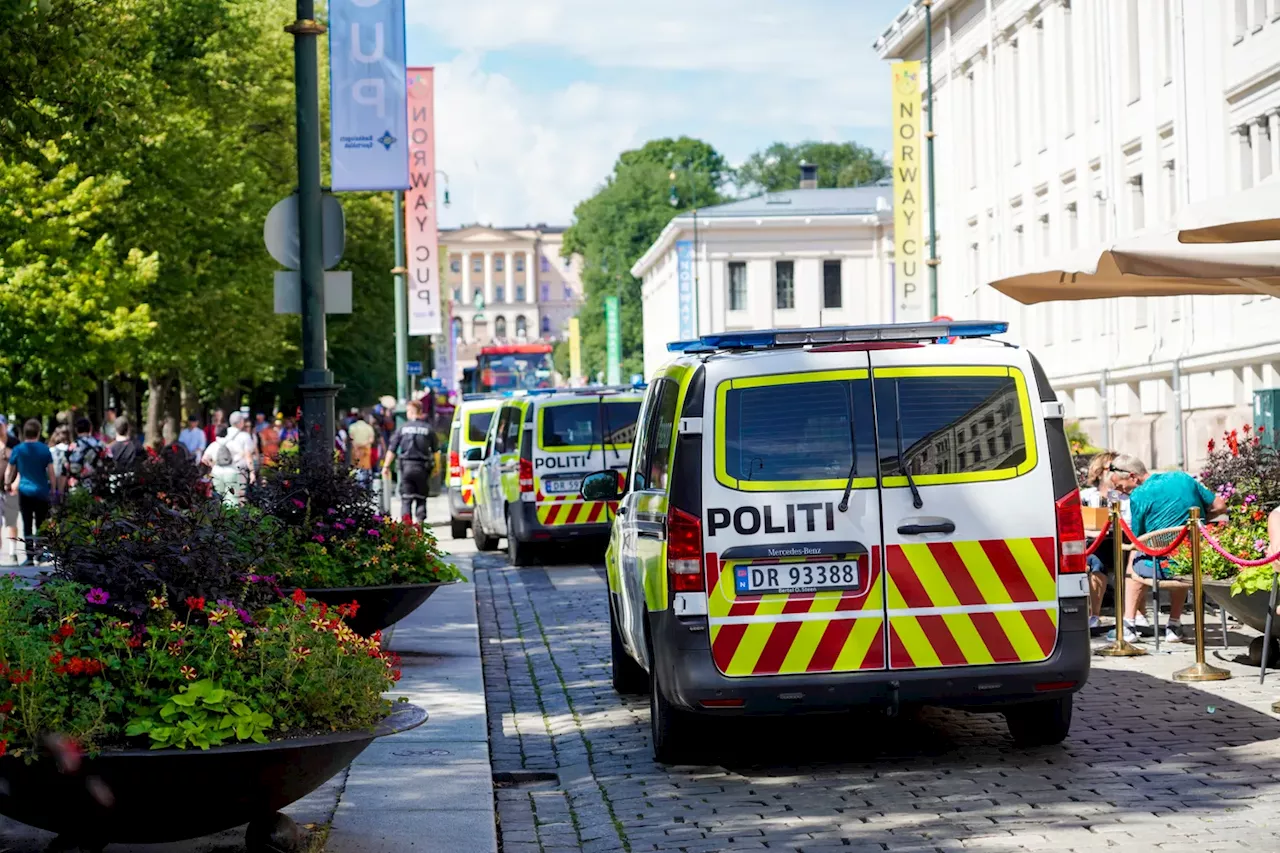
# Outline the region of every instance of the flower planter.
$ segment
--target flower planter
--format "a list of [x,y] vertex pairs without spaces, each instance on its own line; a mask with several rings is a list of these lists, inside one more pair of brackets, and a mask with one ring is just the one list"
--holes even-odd
[[[401,703],[373,729],[323,734],[261,744],[245,743],[207,749],[128,750],[102,753],[94,759],[86,759],[76,774],[61,774],[57,761],[48,755],[29,765],[11,756],[0,759],[0,813],[17,821],[60,834],[53,847],[96,849],[109,842],[168,842],[204,836],[248,823],[248,848],[262,850],[268,837],[275,835],[275,844],[288,847],[290,837],[296,838],[296,826],[277,811],[312,792],[354,760],[376,738],[415,728],[427,720],[426,710]],[[90,790],[110,792],[105,806]]]
[[345,619],[348,626],[363,637],[391,626],[414,611],[439,588],[459,581],[447,581],[424,584],[403,584],[365,587],[305,588],[304,591],[308,597],[332,606],[356,601],[359,605],[356,615]]
[[[1258,631],[1264,631],[1270,591],[1261,591],[1235,596],[1231,595],[1231,581],[1214,580],[1205,578],[1203,584],[1205,594],[1218,605],[1239,622]],[[1280,620],[1275,626],[1280,629]]]

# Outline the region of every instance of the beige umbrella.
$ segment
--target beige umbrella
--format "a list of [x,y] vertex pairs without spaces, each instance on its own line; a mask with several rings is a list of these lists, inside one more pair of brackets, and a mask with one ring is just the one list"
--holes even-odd
[[1252,293],[1280,296],[1280,243],[1209,246],[1191,246],[1178,243],[1175,233],[1136,238],[1106,249],[1100,253],[1077,253],[1045,269],[1021,274],[992,282],[993,288],[1026,305],[1057,300],[1076,300],[1130,296],[1237,295]]
[[1249,189],[1187,206],[1177,217],[1179,242],[1193,244],[1239,243],[1280,240],[1280,175],[1275,175]]

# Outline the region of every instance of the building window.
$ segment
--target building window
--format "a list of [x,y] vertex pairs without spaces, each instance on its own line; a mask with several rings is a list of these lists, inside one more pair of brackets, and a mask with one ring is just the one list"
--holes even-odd
[[461,261],[457,256],[453,256],[450,261],[450,266],[451,272],[456,273],[461,273]]
[[1175,218],[1179,205],[1176,164],[1173,159],[1165,162],[1166,192],[1166,219],[1171,220]]
[[472,258],[472,271],[478,273],[483,272],[483,256],[477,255]]
[[1172,81],[1174,58],[1173,3],[1160,4],[1160,10],[1162,30],[1162,82],[1169,85]]
[[460,303],[462,300],[462,289],[459,287],[455,287],[452,291],[453,296],[452,296],[454,303]]
[[545,256],[541,256],[541,268],[542,272],[550,272],[550,264],[549,259]]
[[483,320],[477,319],[473,319],[472,324],[472,330],[471,341],[478,341],[482,340],[485,325]]
[[1254,0],[1254,17],[1252,23],[1251,30],[1256,33],[1262,29],[1266,16],[1266,0]]
[[1145,197],[1143,185],[1143,179],[1141,175],[1136,175],[1129,178],[1130,190],[1130,229],[1135,232],[1145,228]]
[[515,300],[522,303],[526,301],[526,287],[522,284],[517,284],[515,287]]
[[1242,41],[1248,29],[1248,0],[1235,0],[1234,9],[1234,43],[1238,43]]
[[1095,204],[1098,241],[1106,242],[1108,231],[1107,223],[1108,215],[1108,211],[1107,200],[1102,192],[1098,191],[1095,195]]
[[494,303],[501,303],[505,302],[505,289],[503,285],[495,285],[494,290]]
[[1074,134],[1074,90],[1077,83],[1073,73],[1074,63],[1074,19],[1070,6],[1064,6],[1062,22],[1063,29],[1062,42],[1064,125],[1064,135],[1069,138]]
[[741,311],[746,310],[747,300],[747,270],[745,262],[728,262],[728,311]]
[[459,317],[454,317],[451,321],[452,328],[455,341],[460,342],[464,342],[463,331],[463,321]]
[[570,269],[572,261],[572,257],[563,257],[563,265],[566,270]]
[[1239,169],[1239,189],[1249,189],[1254,183],[1252,163],[1252,141],[1248,124],[1243,124],[1234,129],[1239,138],[1238,145]]
[[1135,327],[1146,327],[1148,324],[1148,297],[1138,297],[1134,299],[1134,323]]
[[515,259],[515,270],[522,273],[525,269],[525,263],[524,254],[522,253],[517,255]]
[[520,315],[516,317],[515,331],[517,338],[522,338],[527,336],[527,321],[524,315]]
[[568,285],[563,285],[563,299],[566,301],[571,301],[574,297],[574,292],[572,286]]
[[1269,177],[1276,167],[1271,162],[1271,152],[1272,142],[1269,129],[1268,119],[1264,116],[1257,120],[1257,144],[1259,145],[1256,182],[1261,182]]
[[795,306],[794,271],[794,261],[776,261],[775,266],[775,308],[779,310],[792,310]]
[[1014,165],[1020,164],[1021,160],[1022,129],[1020,100],[1021,94],[1021,87],[1020,82],[1022,77],[1019,56],[1018,41],[1015,39],[1010,42],[1010,61],[1012,72],[1009,76],[1009,83],[1011,88],[1012,136],[1012,158]]
[[504,271],[505,267],[505,257],[502,255],[495,255],[494,260],[494,270],[498,272]]
[[550,317],[544,315],[541,319],[541,334],[545,337],[550,336],[551,332],[551,322]]
[[499,314],[494,321],[494,333],[495,337],[501,339],[506,337],[507,329],[506,318]]
[[1047,149],[1047,127],[1049,123],[1047,108],[1049,97],[1047,87],[1049,74],[1047,68],[1047,44],[1045,34],[1044,18],[1035,21],[1034,28],[1036,74],[1036,127],[1037,151],[1042,152]]
[[472,301],[473,305],[483,302],[483,291],[482,287],[478,286],[473,290]]
[[545,302],[550,300],[550,284],[544,281],[540,286],[540,299]]
[[823,264],[823,308],[828,309],[842,309],[842,262],[838,260],[825,260]]
[[1128,102],[1133,103],[1139,100],[1141,96],[1141,63],[1139,21],[1139,0],[1127,0],[1126,19],[1127,51],[1128,75],[1127,73]]
[[978,124],[977,106],[978,102],[978,95],[974,73],[970,72],[967,76],[967,105],[968,119],[967,136],[972,142],[967,146],[968,152],[969,186],[976,189],[978,178],[978,162],[977,158],[979,146],[977,142]]
[[1077,205],[1074,201],[1066,206],[1067,218],[1067,230],[1068,248],[1075,251],[1079,246],[1079,226]]
[[1039,249],[1041,256],[1041,260],[1049,257],[1051,253],[1051,240],[1050,223],[1048,214],[1044,214],[1039,217],[1040,227],[1040,245]]

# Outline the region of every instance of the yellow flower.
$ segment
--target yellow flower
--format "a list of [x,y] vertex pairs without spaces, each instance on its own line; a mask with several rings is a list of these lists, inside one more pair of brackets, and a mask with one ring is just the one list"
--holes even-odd
[[230,640],[231,647],[234,649],[239,649],[243,647],[243,642],[246,636],[246,632],[236,629],[230,629],[226,632]]
[[181,632],[185,627],[184,623],[179,620],[175,620],[170,623],[169,628],[170,632]]
[[162,596],[153,596],[150,600],[150,609],[158,611],[158,610],[162,610],[168,606],[167,596],[160,595]]
[[208,621],[212,624],[219,624],[231,615],[231,610],[227,608],[218,608],[208,614]]
[[181,673],[186,680],[194,680],[198,677],[195,669],[188,665],[183,665],[180,669]]

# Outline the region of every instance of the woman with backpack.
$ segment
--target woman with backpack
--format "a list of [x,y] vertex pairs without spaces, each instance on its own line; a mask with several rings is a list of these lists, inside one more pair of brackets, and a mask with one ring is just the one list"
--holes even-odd
[[228,504],[237,504],[241,502],[243,487],[243,478],[236,464],[235,452],[228,440],[228,425],[218,424],[215,441],[207,447],[201,461],[210,468],[214,491]]

